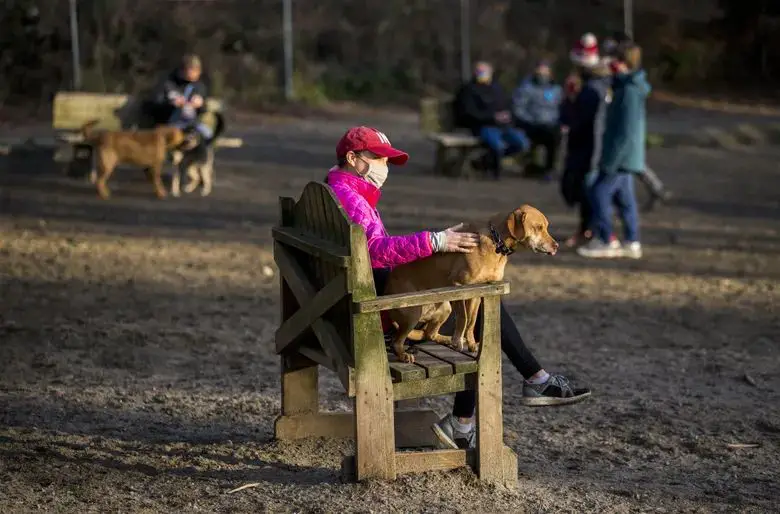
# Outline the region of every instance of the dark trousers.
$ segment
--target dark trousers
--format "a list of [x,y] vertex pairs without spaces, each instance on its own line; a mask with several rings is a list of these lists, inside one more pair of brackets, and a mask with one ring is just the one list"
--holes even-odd
[[593,209],[593,219],[592,224],[594,235],[600,238],[604,243],[608,243],[612,232],[612,204],[616,206],[625,230],[625,240],[631,242],[639,240],[639,230],[638,211],[634,186],[633,173],[623,171],[615,173],[601,173],[593,184],[590,191],[591,204]]
[[556,125],[546,125],[518,122],[518,127],[523,130],[531,141],[532,145],[539,145],[545,148],[545,157],[544,172],[552,171],[556,164],[561,140],[560,126]]
[[[500,303],[500,335],[502,351],[526,380],[538,372],[542,369],[542,368],[524,342],[514,322],[508,312],[503,302]],[[453,416],[468,418],[474,415],[476,404],[476,393],[473,389],[456,393],[453,409]],[[385,288],[389,271],[385,269],[373,269],[375,286],[378,294],[382,294]],[[476,340],[482,340],[482,325],[483,309],[480,305],[475,331]],[[454,316],[451,316],[442,328],[442,332],[451,333],[454,328]]]
[[[592,207],[586,193],[583,198],[579,203],[579,234],[584,234],[586,231],[591,229],[593,213]],[[583,185],[583,189],[586,187]]]

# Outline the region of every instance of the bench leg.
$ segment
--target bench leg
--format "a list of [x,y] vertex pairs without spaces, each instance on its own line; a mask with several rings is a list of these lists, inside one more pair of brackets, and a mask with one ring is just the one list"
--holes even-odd
[[447,147],[440,143],[437,146],[434,167],[434,175],[444,176],[447,172]]
[[500,332],[499,331],[499,296],[483,297],[484,312],[483,316],[482,339],[480,346],[477,388],[477,456],[476,471],[481,480],[496,484],[505,483],[505,457],[503,439],[502,390]]
[[282,399],[281,414],[275,422],[275,438],[280,439],[295,439],[300,437],[301,429],[301,422],[297,419],[310,418],[318,414],[318,364],[298,354],[281,356],[281,391]]
[[355,479],[362,480],[369,478],[396,479],[393,391],[378,312],[353,315],[353,332],[355,368],[355,434],[356,438]]

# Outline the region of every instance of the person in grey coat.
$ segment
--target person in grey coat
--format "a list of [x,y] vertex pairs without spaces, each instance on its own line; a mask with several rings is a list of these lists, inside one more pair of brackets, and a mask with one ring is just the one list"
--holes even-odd
[[514,120],[517,127],[525,132],[533,145],[542,145],[545,149],[546,157],[543,172],[548,176],[552,172],[556,162],[561,140],[559,117],[559,111],[562,98],[562,87],[553,81],[549,63],[545,61],[540,61],[531,76],[522,81],[513,93],[512,110]]

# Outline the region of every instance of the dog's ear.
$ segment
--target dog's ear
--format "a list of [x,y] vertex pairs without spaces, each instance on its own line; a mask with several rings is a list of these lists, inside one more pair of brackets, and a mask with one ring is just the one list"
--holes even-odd
[[510,214],[507,219],[507,227],[509,232],[513,238],[519,241],[524,239],[526,237],[525,222],[527,214],[522,206],[511,213]]

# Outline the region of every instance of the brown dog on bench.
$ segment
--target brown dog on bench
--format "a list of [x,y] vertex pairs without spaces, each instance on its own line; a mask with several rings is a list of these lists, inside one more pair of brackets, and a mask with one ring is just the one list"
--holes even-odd
[[110,197],[107,181],[118,164],[131,164],[143,167],[147,177],[153,185],[158,198],[164,198],[166,194],[161,178],[162,170],[168,151],[176,148],[185,141],[185,135],[181,129],[163,126],[148,130],[124,131],[106,131],[94,132],[93,128],[100,120],[94,120],[85,124],[81,130],[85,142],[93,144],[95,169],[91,173],[91,181],[96,185],[99,196],[105,200]]
[[[558,244],[548,231],[549,221],[540,211],[529,205],[524,205],[508,214],[497,214],[485,223],[465,225],[461,230],[465,232],[469,231],[480,234],[479,246],[472,253],[441,253],[394,268],[389,276],[385,294],[407,293],[442,287],[477,284],[502,280],[508,256],[519,247],[525,247],[535,252],[553,255],[558,251]],[[461,351],[465,344],[472,353],[478,349],[474,331],[481,298],[467,300],[404,308],[389,311],[388,315],[398,328],[392,343],[394,352],[402,362],[414,362],[414,356],[404,351],[404,343],[407,338],[414,340],[427,340],[442,344],[449,344]],[[439,330],[448,318],[453,309],[457,317],[453,337],[439,334]],[[413,330],[421,321],[424,325],[421,331]]]

